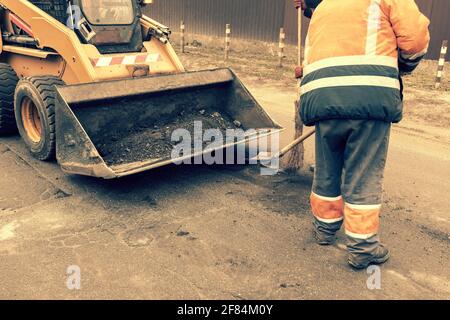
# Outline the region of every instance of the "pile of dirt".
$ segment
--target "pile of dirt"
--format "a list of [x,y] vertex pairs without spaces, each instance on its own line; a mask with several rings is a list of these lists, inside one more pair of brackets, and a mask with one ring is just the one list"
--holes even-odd
[[[189,131],[193,143],[195,124],[198,121],[202,123],[202,134],[209,129],[219,129],[225,137],[226,129],[244,129],[239,122],[231,118],[229,115],[216,112],[208,113],[204,109],[195,114],[182,114],[171,121],[158,122],[150,127],[137,127],[125,132],[118,132],[114,133],[105,141],[95,146],[108,165],[116,165],[148,160],[153,159],[170,159],[173,148],[181,141],[172,141],[172,134],[175,130],[182,129]],[[205,142],[204,147],[209,143]]]

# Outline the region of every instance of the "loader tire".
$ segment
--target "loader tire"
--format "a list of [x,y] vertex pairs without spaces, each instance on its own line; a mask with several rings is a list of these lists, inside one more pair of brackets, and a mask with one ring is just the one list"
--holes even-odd
[[43,161],[55,159],[56,142],[55,141],[56,136],[55,127],[55,108],[56,86],[65,84],[61,79],[51,76],[38,76],[21,79],[18,84],[15,93],[15,115],[18,129],[21,136],[31,153],[35,158]]
[[17,75],[10,65],[4,63],[0,63],[0,135],[10,134],[16,132],[17,130],[16,122],[14,114],[14,95],[15,89],[19,80]]

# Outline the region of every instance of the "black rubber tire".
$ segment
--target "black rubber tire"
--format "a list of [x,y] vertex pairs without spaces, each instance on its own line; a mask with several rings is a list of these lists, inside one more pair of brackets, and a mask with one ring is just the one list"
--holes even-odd
[[[55,128],[55,104],[56,90],[55,86],[66,84],[59,78],[52,76],[37,76],[22,79],[18,82],[15,94],[15,108],[14,106],[17,127],[22,138],[32,154],[35,158],[43,161],[55,159],[55,155],[56,145],[55,141],[56,137]],[[24,98],[28,98],[32,100],[39,114],[41,129],[41,138],[39,142],[34,142],[28,135],[24,127],[22,116],[22,106]]]
[[10,65],[4,63],[0,63],[0,135],[10,134],[17,132],[17,128],[14,113],[14,97],[15,89],[19,80],[17,75]]

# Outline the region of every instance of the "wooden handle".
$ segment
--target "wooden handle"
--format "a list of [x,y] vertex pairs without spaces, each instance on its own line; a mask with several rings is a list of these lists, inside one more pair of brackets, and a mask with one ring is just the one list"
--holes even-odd
[[[302,12],[301,8],[297,8],[298,24],[298,39],[297,50],[298,48],[297,57],[297,65],[301,67],[303,62],[302,51]],[[297,85],[297,96],[299,96],[301,92],[300,85],[301,82],[299,78]]]
[[298,24],[298,65],[301,66],[302,64],[303,59],[302,58],[302,12],[301,8],[297,8]]
[[[301,143],[313,134],[315,131],[306,133],[308,134],[303,134],[303,124],[300,117],[300,112],[299,108],[300,104],[300,100],[299,102],[301,92],[300,87],[300,80],[297,83],[297,100],[295,103],[295,134],[296,140],[295,140],[283,149],[278,154],[279,157],[283,157],[284,155],[288,154],[285,161],[283,161],[283,165],[284,169],[289,170],[293,170],[298,171],[302,168],[304,159],[304,149]],[[298,66],[301,66],[303,61],[302,52],[302,12],[301,8],[297,8],[298,24],[298,62],[297,60]]]
[[295,140],[288,145],[279,152],[279,156],[280,158],[282,157],[298,145],[303,142],[314,134],[315,134],[316,130],[314,129],[313,129]]

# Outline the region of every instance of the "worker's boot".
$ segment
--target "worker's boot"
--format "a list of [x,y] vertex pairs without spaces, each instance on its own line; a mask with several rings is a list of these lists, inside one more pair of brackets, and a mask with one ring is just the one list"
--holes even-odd
[[368,239],[357,239],[348,237],[348,242],[347,246],[349,254],[348,262],[353,268],[358,269],[365,269],[370,265],[377,264],[377,265],[385,263],[390,257],[390,252],[384,245],[379,242],[379,237],[380,236],[376,235]]
[[336,232],[340,229],[342,225],[342,221],[340,221],[333,223],[325,223],[315,218],[313,223],[314,227],[314,236],[316,240],[316,242],[320,245],[333,245],[336,239]]

